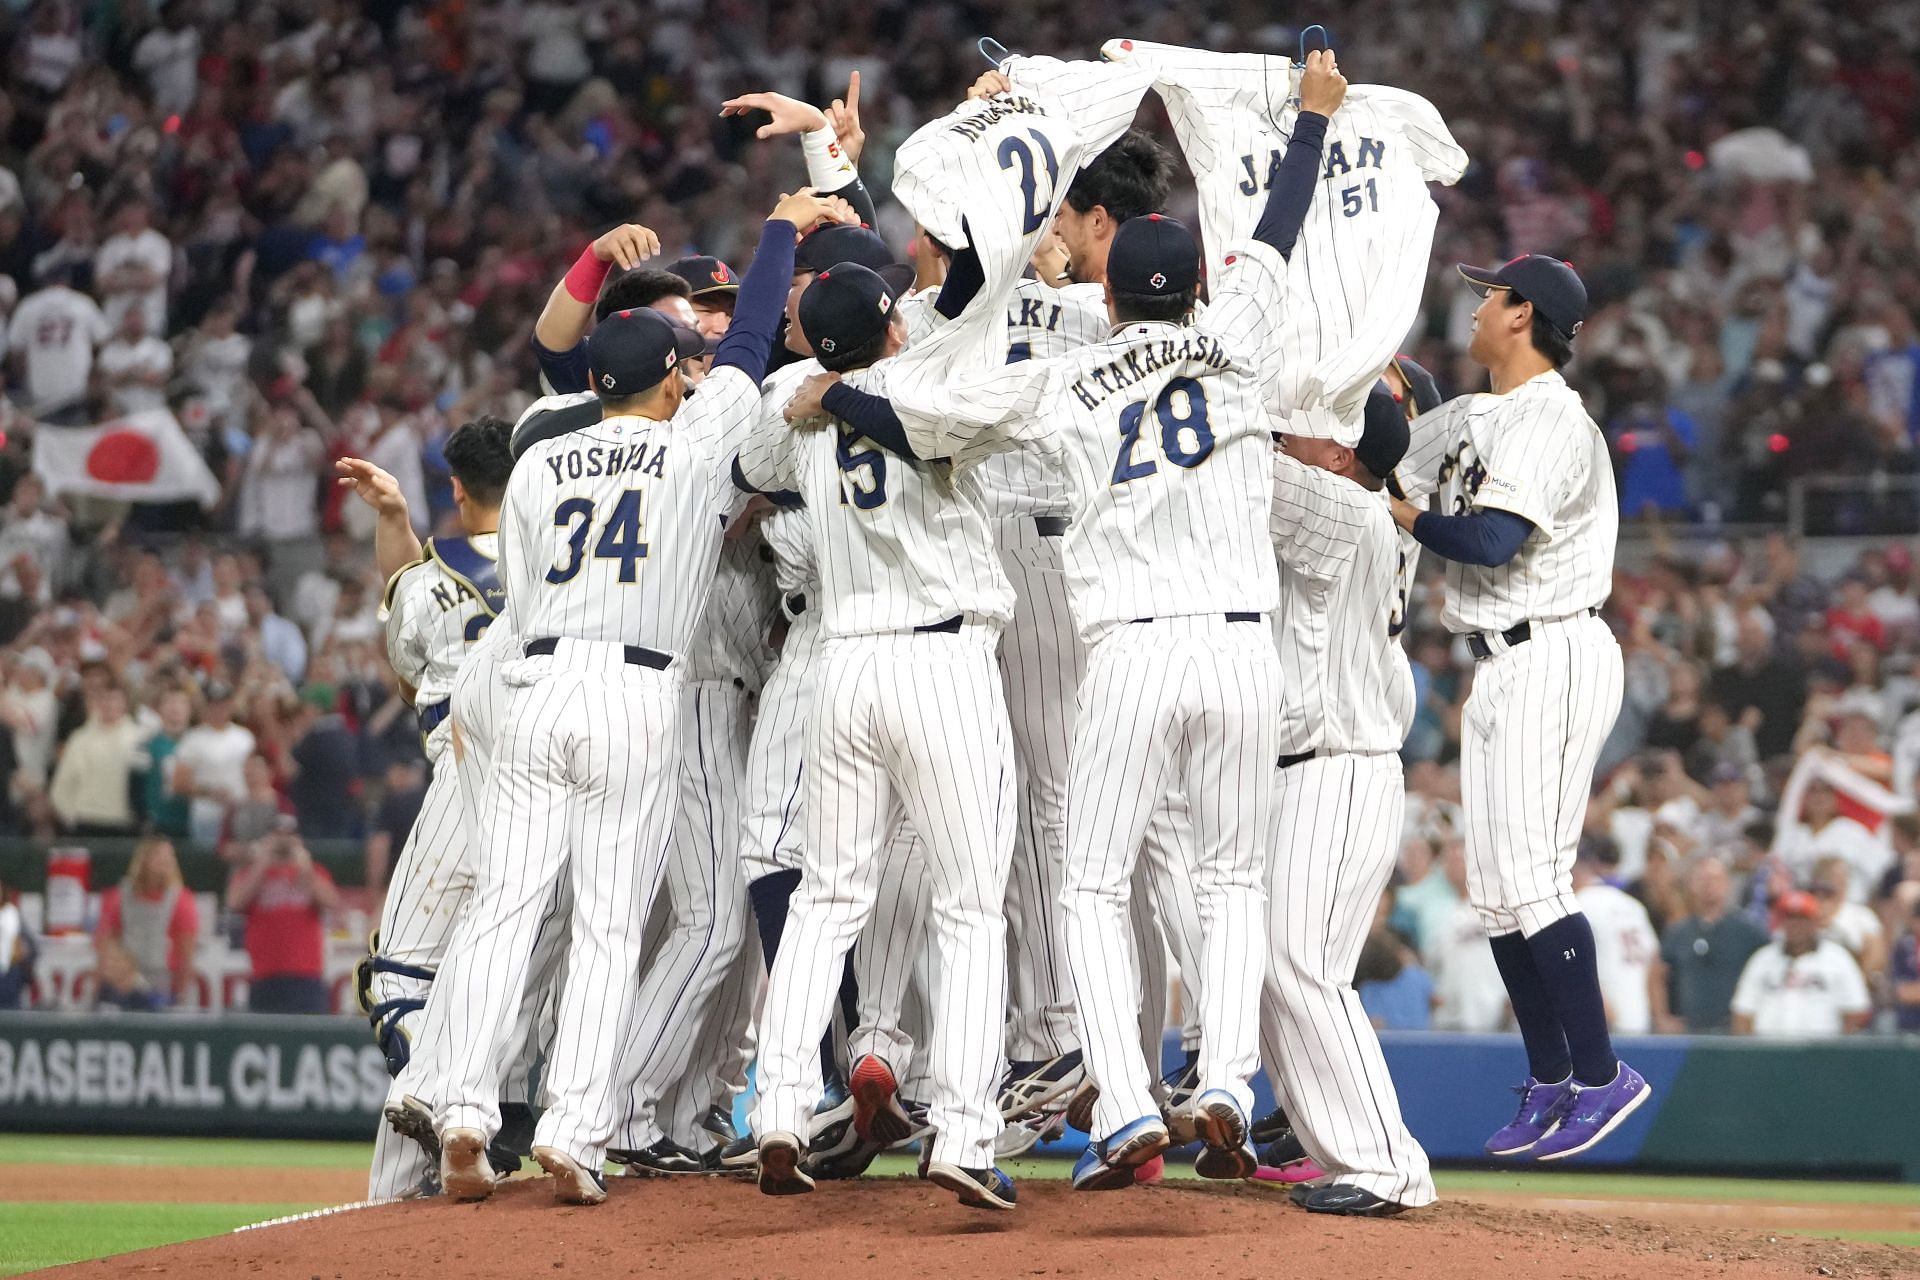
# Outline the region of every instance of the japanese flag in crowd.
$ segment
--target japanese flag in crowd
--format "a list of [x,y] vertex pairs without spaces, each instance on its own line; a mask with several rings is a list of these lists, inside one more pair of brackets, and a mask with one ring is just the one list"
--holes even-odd
[[88,428],[39,427],[35,433],[32,466],[52,495],[80,494],[140,502],[168,502],[193,499],[209,509],[219,500],[219,484],[170,411],[161,409],[144,411]]

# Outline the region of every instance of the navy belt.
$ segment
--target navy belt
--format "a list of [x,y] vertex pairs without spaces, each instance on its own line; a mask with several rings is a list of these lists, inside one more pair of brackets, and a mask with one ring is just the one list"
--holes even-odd
[[1276,769],[1287,769],[1314,759],[1320,754],[1318,750],[1310,750],[1302,752],[1280,756],[1276,763]]
[[[1496,636],[1509,648],[1529,641],[1532,637],[1532,629],[1530,620],[1523,620],[1507,630],[1497,633],[1476,632],[1467,634],[1465,638],[1469,652],[1476,661],[1485,660],[1493,656],[1492,643],[1488,636]],[[1597,616],[1600,611],[1597,607],[1582,611],[1589,616]]]
[[956,615],[944,621],[916,627],[912,630],[917,634],[929,634],[933,633],[956,634],[962,630],[963,615]]
[[[1261,620],[1262,615],[1256,612],[1228,612],[1223,615],[1226,621],[1231,623],[1250,622],[1257,622]],[[1149,623],[1156,620],[1153,616],[1130,619],[1129,624]]]
[[1069,522],[1068,517],[1056,516],[1036,516],[1033,521],[1036,532],[1040,537],[1053,538],[1064,537],[1068,530]]
[[[672,664],[672,655],[640,646],[625,645],[623,658],[627,664],[659,670],[664,670]],[[555,653],[559,640],[553,637],[545,637],[528,641],[523,648],[526,656],[549,656]]]
[[789,613],[797,616],[804,613],[807,607],[807,595],[803,592],[796,592],[787,596],[785,604]]
[[424,738],[428,735],[451,715],[450,698],[436,703],[416,708],[420,732]]

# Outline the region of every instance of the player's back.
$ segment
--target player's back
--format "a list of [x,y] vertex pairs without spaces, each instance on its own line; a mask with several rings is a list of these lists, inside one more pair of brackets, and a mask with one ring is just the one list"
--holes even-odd
[[515,465],[503,512],[502,568],[520,637],[531,639],[558,637],[634,645],[670,653],[684,652],[712,581],[725,514],[738,504],[725,465],[757,400],[757,387],[738,369],[723,367],[712,374],[668,422],[622,415],[531,445]]
[[[977,475],[959,472],[945,463],[908,460],[884,450],[838,420],[819,431],[794,432],[777,419],[798,380],[819,370],[809,361],[781,370],[768,382],[763,402],[763,424],[742,452],[741,466],[750,483],[796,488],[804,498],[812,521],[824,628],[829,636],[894,633],[945,622],[956,616],[1005,622],[1011,614],[1013,595],[996,553]],[[884,397],[891,361],[846,374],[847,385]]]
[[[1104,340],[1110,328],[1102,286],[1080,283],[1057,289],[1027,278],[1019,281],[1007,314],[1008,364],[1050,359]],[[1069,505],[1062,481],[1049,459],[1032,450],[1008,450],[983,459],[976,472],[989,515],[996,519],[1063,514]]]
[[1278,582],[1266,524],[1271,492],[1270,435],[1258,370],[1232,335],[1212,328],[1212,316],[1199,326],[1154,322],[1128,323],[1103,341],[1063,357],[1048,421],[1061,450],[1074,510],[1065,550],[1074,612],[1083,635],[1091,639],[1109,626],[1141,618],[1272,610]]

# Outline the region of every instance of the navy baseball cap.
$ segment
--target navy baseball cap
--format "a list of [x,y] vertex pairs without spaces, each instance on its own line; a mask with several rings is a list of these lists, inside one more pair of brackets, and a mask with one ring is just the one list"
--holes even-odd
[[800,325],[822,367],[833,372],[846,369],[846,357],[866,346],[886,329],[893,319],[896,294],[879,273],[858,263],[842,262],[818,273],[800,297],[797,310]]
[[1514,258],[1499,268],[1478,267],[1465,264],[1456,264],[1460,273],[1483,298],[1493,289],[1507,288],[1519,299],[1530,302],[1561,336],[1571,340],[1586,318],[1588,299],[1586,287],[1570,264],[1547,255],[1529,254]]
[[652,309],[630,309],[612,313],[597,324],[587,340],[587,361],[592,389],[604,399],[621,399],[642,393],[661,382],[682,359],[705,354],[705,340],[693,330],[674,324]]
[[1392,475],[1407,451],[1410,437],[1409,426],[1401,405],[1386,382],[1378,381],[1370,393],[1364,407],[1363,433],[1353,450],[1357,459],[1375,478],[1383,480]]
[[1179,220],[1157,213],[1134,218],[1122,224],[1110,242],[1107,269],[1108,284],[1114,292],[1148,296],[1172,296],[1196,287],[1200,277],[1200,257],[1198,245],[1190,230]]
[[1442,398],[1437,381],[1429,371],[1410,357],[1399,355],[1392,362],[1408,384],[1417,412],[1421,414],[1431,412],[1441,404]]
[[667,265],[665,270],[687,281],[693,297],[716,293],[737,294],[739,286],[738,277],[722,260],[711,256],[699,255],[681,258]]
[[795,248],[794,271],[820,272],[840,263],[851,262],[875,271],[895,261],[894,255],[879,235],[868,228],[841,224],[835,224],[822,227],[803,238]]

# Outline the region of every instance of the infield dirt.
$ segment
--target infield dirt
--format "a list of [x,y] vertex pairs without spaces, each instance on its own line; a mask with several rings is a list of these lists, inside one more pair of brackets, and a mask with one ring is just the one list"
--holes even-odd
[[[1920,1277],[1920,1250],[1777,1235],[1778,1229],[1916,1230],[1914,1209],[1892,1206],[1824,1206],[1826,1221],[1812,1225],[1798,1206],[1757,1203],[1711,1206],[1469,1196],[1390,1220],[1344,1220],[1307,1215],[1273,1188],[1174,1183],[1111,1194],[1074,1194],[1063,1182],[1027,1180],[1011,1215],[963,1209],[947,1193],[907,1177],[824,1185],[812,1196],[774,1200],[737,1181],[614,1179],[608,1204],[592,1208],[557,1207],[544,1177],[514,1180],[480,1206],[432,1202],[369,1208],[78,1264],[44,1273],[60,1277],[255,1276],[327,1280],[440,1276],[462,1280],[636,1274],[776,1280],[898,1280],[902,1277],[1203,1277],[1215,1280],[1420,1276],[1421,1280],[1502,1280],[1506,1277],[1654,1280],[1736,1277]],[[209,1189],[174,1179],[172,1169],[126,1170],[112,1199],[197,1199]],[[226,1176],[257,1193],[259,1170],[232,1170]]]

